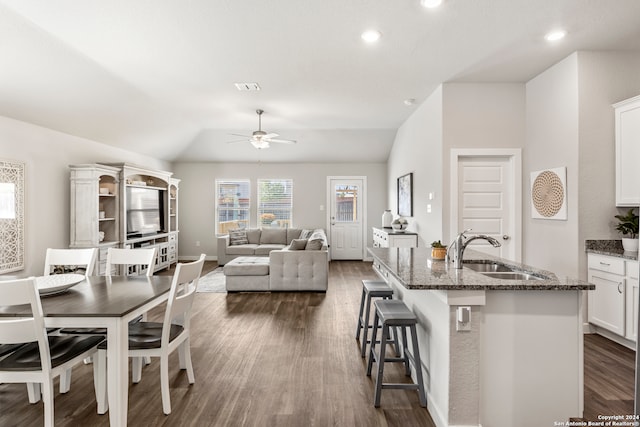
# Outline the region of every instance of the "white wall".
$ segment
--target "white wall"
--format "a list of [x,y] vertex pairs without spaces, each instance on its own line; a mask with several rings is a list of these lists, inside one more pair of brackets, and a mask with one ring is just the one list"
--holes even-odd
[[[175,176],[181,179],[179,198],[179,256],[183,259],[188,259],[203,253],[211,257],[217,256],[217,246],[215,228],[215,179],[251,179],[253,189],[258,178],[293,178],[294,227],[319,227],[327,229],[326,176],[366,176],[368,187],[367,204],[366,211],[368,216],[367,245],[372,247],[372,237],[371,226],[381,226],[381,219],[386,203],[386,165],[382,163],[349,164],[345,163],[328,164],[223,163],[175,163],[174,168]],[[255,213],[251,215],[252,227],[256,224]],[[196,241],[200,242],[200,247],[196,247]],[[319,210],[322,204],[326,210]]]
[[451,148],[523,148],[525,141],[525,84],[515,83],[448,83],[443,85],[443,174],[444,180],[443,231],[447,242],[451,241],[455,236],[449,235],[451,214],[450,207],[450,158]]
[[[453,238],[449,234],[450,202],[449,175],[450,149],[455,148],[521,148],[525,142],[524,84],[464,83],[447,83],[442,85],[423,102],[409,119],[399,128],[388,162],[388,203],[392,211],[396,213],[396,178],[408,172],[414,172],[414,216],[410,220],[409,230],[419,232],[420,247],[428,244],[437,239],[446,244]],[[429,192],[435,195],[433,200],[428,199]],[[431,204],[431,213],[427,213],[427,204]]]
[[[525,243],[523,260],[528,264],[573,277],[586,278],[586,256],[584,249],[584,239],[619,239],[614,229],[615,201],[614,118],[613,103],[640,93],[640,54],[619,52],[576,52],[553,66],[526,84],[527,125],[526,146],[523,158],[524,207],[523,205]],[[531,220],[530,185],[530,172],[560,166],[567,166],[568,221]]]
[[64,248],[69,246],[69,193],[70,189],[68,165],[72,164],[106,162],[127,162],[164,170],[170,170],[171,165],[161,161],[107,145],[0,116],[0,157],[25,163],[25,270],[9,274],[23,276],[42,274],[46,247]]
[[636,53],[620,52],[578,52],[579,112],[579,159],[580,163],[579,178],[579,242],[580,246],[579,273],[581,278],[586,279],[587,261],[584,245],[585,239],[617,239],[621,237],[615,229],[615,215],[625,210],[615,209],[615,122],[613,104],[623,100],[640,94],[640,55]]
[[[526,149],[523,154],[523,217],[523,232],[524,236],[523,259],[525,263],[561,274],[576,277],[578,272],[578,214],[578,142],[579,138],[578,119],[578,83],[577,79],[578,65],[577,54],[574,53],[530,81],[526,85]],[[531,211],[530,172],[561,166],[567,167],[568,221],[555,220],[531,219]]]
[[[442,141],[442,86],[439,86],[399,128],[391,150],[387,165],[388,180],[387,185],[387,209],[391,209],[397,217],[397,178],[413,171],[413,217],[408,219],[409,223],[408,230],[419,233],[419,246],[429,245],[433,240],[440,240],[444,241],[442,219],[443,188]],[[432,200],[428,200],[428,193],[432,191],[436,197]],[[427,213],[427,204],[431,204],[431,213]]]

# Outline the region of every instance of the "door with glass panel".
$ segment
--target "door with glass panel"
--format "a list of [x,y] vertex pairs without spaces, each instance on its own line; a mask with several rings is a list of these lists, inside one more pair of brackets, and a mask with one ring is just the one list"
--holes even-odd
[[363,202],[365,195],[364,180],[359,178],[329,178],[329,185],[329,232],[331,259],[338,260],[363,260],[363,239],[364,219]]

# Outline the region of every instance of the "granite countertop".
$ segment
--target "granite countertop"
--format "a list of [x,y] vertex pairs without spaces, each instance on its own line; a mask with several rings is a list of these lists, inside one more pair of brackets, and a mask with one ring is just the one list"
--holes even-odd
[[618,257],[631,260],[638,260],[638,252],[628,252],[623,250],[621,240],[585,240],[585,249],[587,253],[593,253],[610,256]]
[[530,274],[546,277],[542,280],[512,280],[492,278],[467,268],[455,269],[444,261],[431,259],[431,248],[397,248],[367,248],[375,260],[379,263],[407,289],[416,290],[586,290],[595,289],[595,286],[584,281],[567,277],[558,277],[554,273],[479,252],[469,249],[465,249],[464,260],[491,260]]

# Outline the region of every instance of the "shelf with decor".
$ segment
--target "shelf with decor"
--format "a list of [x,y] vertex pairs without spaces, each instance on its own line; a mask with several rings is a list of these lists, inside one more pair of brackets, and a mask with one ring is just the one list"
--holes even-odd
[[179,186],[180,180],[175,178],[170,178],[169,183],[169,234],[168,259],[169,265],[177,263],[178,259],[178,237],[179,229],[178,218],[179,208],[178,210]]
[[70,247],[99,247],[98,270],[103,275],[108,247],[139,248],[137,247],[158,247],[158,259],[154,271],[170,267],[171,250],[175,251],[173,258],[177,258],[177,179],[171,178],[172,173],[124,163],[70,165],[71,199],[71,232]]

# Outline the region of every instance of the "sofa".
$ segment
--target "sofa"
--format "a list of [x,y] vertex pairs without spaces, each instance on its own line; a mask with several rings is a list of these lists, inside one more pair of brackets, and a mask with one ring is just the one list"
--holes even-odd
[[[237,257],[258,256],[268,257],[272,251],[284,249],[290,245],[294,239],[308,239],[315,233],[321,235],[322,243],[320,250],[328,251],[327,239],[324,230],[320,229],[284,228],[246,228],[248,229],[231,230],[229,234],[218,236],[217,241],[217,262],[220,267]],[[242,237],[246,235],[246,240]]]
[[[225,269],[225,275],[229,274],[227,282],[233,285],[227,291],[326,291],[328,284],[328,266],[329,258],[326,234],[322,229],[309,230],[303,229],[246,229],[245,233],[230,231],[229,235],[218,237],[218,265],[230,264]],[[260,261],[261,257],[268,259],[268,263]],[[246,274],[241,271],[246,267]]]

